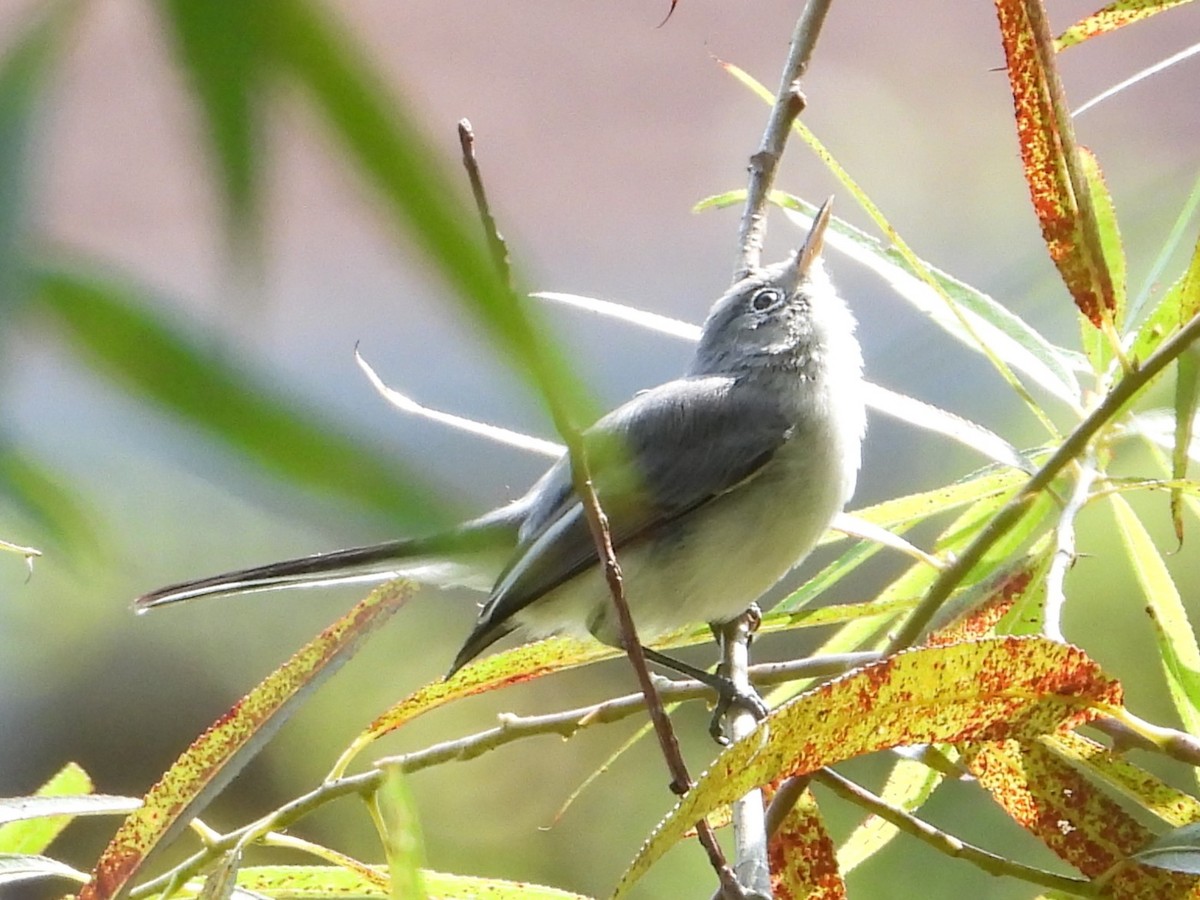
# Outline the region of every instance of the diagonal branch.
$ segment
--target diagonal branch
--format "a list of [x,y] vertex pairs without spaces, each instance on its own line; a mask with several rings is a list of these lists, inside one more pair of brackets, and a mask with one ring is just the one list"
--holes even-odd
[[1013,498],[1005,505],[954,562],[938,576],[923,599],[888,645],[886,652],[890,655],[915,644],[936,613],[970,571],[991,547],[1020,521],[1036,496],[1048,487],[1064,468],[1083,454],[1099,430],[1123,411],[1127,403],[1169,364],[1187,349],[1200,335],[1200,316],[1195,316],[1138,368],[1125,375],[1105,396],[1103,400],[1066,438],[1050,458]]
[[[638,680],[671,778],[671,791],[681,795],[689,789],[692,783],[669,718],[656,692],[626,599],[622,574],[615,554],[607,517],[600,505],[591,476],[583,433],[570,418],[546,366],[535,367],[553,421],[567,448],[574,489],[582,504],[617,614],[622,642]],[[463,164],[468,173],[474,197],[498,271],[507,283],[515,301],[507,247],[491,214],[474,150],[474,135],[469,122],[464,118],[458,125]],[[710,825],[705,821],[696,822],[697,838],[704,848],[727,896],[733,899],[744,896]],[[533,352],[537,345],[527,334],[526,346]],[[520,327],[529,332],[528,321],[518,315]]]

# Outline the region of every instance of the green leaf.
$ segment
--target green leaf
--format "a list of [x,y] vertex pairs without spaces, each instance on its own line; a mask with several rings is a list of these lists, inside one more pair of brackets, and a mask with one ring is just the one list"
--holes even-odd
[[1200,733],[1200,651],[1180,595],[1160,553],[1143,524],[1123,497],[1115,493],[1107,498],[1113,509],[1121,536],[1129,555],[1129,559],[1147,602],[1147,609],[1154,627],[1166,676],[1169,693],[1187,731],[1193,734]]
[[[1175,430],[1172,457],[1172,478],[1179,482],[1186,478],[1194,425],[1200,393],[1200,352],[1194,344],[1178,357],[1175,396]],[[1173,525],[1178,542],[1181,546],[1184,537],[1183,514],[1183,488],[1174,485],[1170,494],[1170,506]]]
[[1186,3],[1191,0],[1116,0],[1076,22],[1055,39],[1055,49],[1059,52],[1095,37],[1109,33],[1158,13]]
[[[293,866],[245,867],[239,874],[239,887],[290,900],[325,900],[334,896],[340,900],[382,900],[387,897],[386,891],[363,873],[344,868],[328,866]],[[426,870],[421,872],[431,900],[485,900],[585,900],[590,900],[586,896],[541,885],[442,873]],[[372,867],[377,871],[382,871],[382,867]]]
[[366,638],[404,604],[413,591],[411,583],[395,582],[380,587],[293,655],[191,744],[145,796],[142,806],[125,820],[96,864],[89,882],[80,893],[80,900],[101,900],[122,894],[154,853],[164,849],[213,798],[225,787],[314,690],[322,684],[352,656]]
[[406,103],[388,92],[381,77],[369,67],[361,51],[315,4],[304,0],[282,0],[271,5],[270,31],[275,60],[300,86],[372,186],[395,225],[416,243],[496,344],[508,363],[528,380],[553,409],[563,409],[574,424],[591,424],[598,412],[562,354],[544,340],[525,298],[518,297],[495,263],[481,235],[478,216],[460,201],[459,194],[406,110]]
[[[894,245],[884,243],[840,219],[833,219],[827,231],[826,240],[829,245],[879,275],[907,302],[966,347],[981,353],[981,345],[946,304],[946,298],[958,306],[968,325],[1000,359],[1055,396],[1070,404],[1078,403],[1079,386],[1073,370],[1084,367],[1081,355],[1049,343],[1039,332],[992,297],[922,260],[916,260],[924,273]],[[786,211],[811,215],[815,208],[798,197],[779,191],[773,191],[769,200]],[[745,190],[737,190],[703,200],[694,209],[721,207],[744,202]],[[939,295],[924,279],[923,274],[930,276],[945,296]]]
[[395,459],[372,452],[345,435],[343,427],[293,405],[266,384],[232,366],[224,353],[206,347],[152,311],[151,300],[127,283],[62,267],[44,266],[36,271],[36,287],[42,310],[87,363],[125,389],[151,401],[189,425],[204,430],[265,469],[304,488],[319,491],[404,523],[425,528],[454,519]]
[[27,166],[30,157],[33,132],[43,92],[53,63],[61,47],[79,3],[73,2],[53,2],[44,6],[8,48],[0,62],[0,307],[10,313],[15,301],[24,295],[21,285],[21,257],[27,225],[29,177]]
[[423,858],[421,831],[412,796],[400,766],[387,766],[384,779],[373,798],[383,839],[389,874],[391,900],[425,900],[428,896],[423,884],[420,868]]
[[17,450],[10,442],[0,437],[0,493],[56,543],[77,552],[95,545],[102,539],[94,529],[87,509],[80,505],[74,492],[60,483],[59,478],[40,463]]
[[1134,361],[1144,361],[1164,341],[1169,338],[1200,312],[1200,240],[1198,240],[1187,268],[1184,273],[1167,291],[1139,328],[1130,353]]
[[1189,823],[1157,837],[1138,852],[1132,855],[1131,859],[1150,866],[1200,876],[1200,823]]
[[205,133],[220,174],[232,245],[239,253],[258,249],[259,186],[261,179],[264,125],[259,104],[265,73],[264,29],[270,27],[269,6],[243,0],[169,0],[153,5],[162,16],[177,50],[176,60],[185,73],[206,120]]
[[1098,161],[1090,150],[1081,146],[1079,154],[1081,169],[1090,190],[1102,256],[1111,278],[1113,305],[1108,312],[1113,331],[1093,328],[1087,321],[1081,323],[1081,342],[1095,371],[1104,372],[1113,356],[1113,340],[1123,332],[1127,304],[1126,261],[1113,202]]

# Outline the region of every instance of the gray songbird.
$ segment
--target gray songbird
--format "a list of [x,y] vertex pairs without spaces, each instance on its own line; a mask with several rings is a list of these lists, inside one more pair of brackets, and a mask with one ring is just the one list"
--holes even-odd
[[[643,640],[689,623],[720,623],[736,618],[806,556],[854,491],[865,424],[861,350],[854,336],[855,320],[825,274],[820,258],[830,203],[819,210],[803,246],[786,261],[750,272],[713,305],[687,375],[643,392],[599,420],[586,433],[590,467],[624,576],[629,606]],[[580,501],[573,489],[568,459],[560,459],[519,499],[443,534],[309,556],[169,586],[137,598],[140,611],[197,597],[405,576],[430,583],[464,585],[489,591],[488,599],[450,670],[451,674],[515,628],[532,637],[566,633],[620,645],[615,611]]]

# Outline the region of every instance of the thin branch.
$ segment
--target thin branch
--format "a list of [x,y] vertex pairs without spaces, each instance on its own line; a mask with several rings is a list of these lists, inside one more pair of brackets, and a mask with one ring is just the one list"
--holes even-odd
[[[470,759],[514,741],[543,734],[556,734],[566,738],[593,724],[615,722],[643,712],[647,706],[643,693],[634,693],[592,705],[542,716],[520,717],[504,715],[498,727],[406,755],[380,760],[375,767],[365,772],[328,781],[256,821],[223,835],[205,834],[205,847],[162,875],[135,888],[130,895],[134,899],[153,894],[170,882],[184,883],[230,849],[255,842],[270,833],[288,827],[326,803],[354,793],[367,799],[378,787],[388,766],[399,765],[408,773],[448,761]],[[754,666],[750,670],[752,684],[767,686],[800,679],[837,675],[880,658],[876,652],[842,654]],[[658,678],[658,692],[672,703],[699,699],[710,700],[715,696],[712,688],[695,681]]]
[[[669,718],[656,692],[625,595],[623,577],[615,554],[607,517],[600,505],[591,476],[583,434],[570,419],[549,372],[542,366],[537,366],[540,385],[556,428],[566,444],[574,489],[581,502],[615,608],[622,642],[646,700],[648,711],[671,777],[671,790],[679,796],[687,792],[692,782]],[[474,150],[474,136],[468,120],[458,123],[463,162],[468,173],[475,199],[497,267],[511,288],[511,271],[507,249],[491,214]],[[696,823],[697,836],[728,898],[739,898],[744,896],[710,825],[702,820]],[[536,347],[531,335],[526,345]],[[529,329],[522,318],[521,327]]]
[[808,0],[795,26],[788,57],[783,70],[780,87],[758,150],[750,159],[750,174],[745,208],[739,229],[739,254],[735,280],[760,265],[766,226],[766,215],[768,200],[792,123],[804,108],[806,102],[799,83],[807,68],[832,0]]
[[[734,830],[734,870],[740,883],[756,895],[771,897],[771,877],[765,816],[765,803],[762,788],[754,788],[732,803],[732,823]],[[722,650],[722,671],[740,693],[753,691],[749,674],[749,645],[762,615],[756,605],[720,629],[720,643]],[[757,718],[748,708],[735,704],[728,711],[725,722],[728,737],[733,741],[748,737],[758,726]]]
[[989,852],[938,829],[923,820],[892,806],[881,798],[825,767],[812,775],[814,779],[840,796],[850,801],[946,855],[966,861],[992,875],[1012,877],[1047,888],[1082,897],[1099,896],[1099,890],[1089,880],[1060,875],[1023,864]]
[[936,613],[970,571],[991,547],[1020,521],[1034,498],[1049,486],[1065,467],[1084,453],[1089,443],[1101,428],[1118,415],[1133,397],[1200,336],[1200,316],[1196,316],[1137,368],[1129,372],[1106,395],[1102,402],[1072,431],[1049,459],[1015,496],[1005,505],[979,534],[938,577],[888,646],[887,653],[892,654],[915,644]]
[[1092,486],[1101,474],[1096,466],[1095,451],[1089,448],[1082,460],[1072,493],[1061,513],[1056,530],[1056,546],[1047,575],[1047,584],[1043,632],[1051,640],[1066,642],[1062,629],[1062,617],[1066,602],[1065,583],[1066,576],[1076,560],[1075,522],[1078,514],[1090,499]]

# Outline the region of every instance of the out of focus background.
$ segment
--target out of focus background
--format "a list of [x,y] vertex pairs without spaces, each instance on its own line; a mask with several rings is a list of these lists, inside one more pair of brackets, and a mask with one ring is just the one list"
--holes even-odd
[[[99,325],[82,338],[13,277],[3,297],[0,537],[44,551],[28,578],[18,556],[0,555],[0,795],[27,794],[69,759],[82,763],[104,792],[140,795],[206,725],[362,593],[352,589],[266,594],[133,616],[131,598],[161,584],[295,555],[416,533],[461,512],[479,512],[525,491],[544,461],[390,409],[354,365],[355,344],[387,382],[431,406],[551,437],[540,402],[475,329],[411,235],[404,233],[300,87],[268,78],[254,97],[257,226],[231,230],[225,183],[183,38],[167,24],[178,3],[93,0],[77,5],[63,37],[28,64],[9,59],[9,94],[29,101],[0,105],[0,263],[24,253],[100,280],[148,315],[144,341],[122,334],[116,354],[153,359],[159,321],[223,367],[209,389],[175,397],[177,371],[154,371],[138,386],[104,355]],[[768,109],[717,64],[732,61],[774,88],[800,3],[683,0],[666,23],[667,4],[351,0],[324,6],[360,59],[422,129],[449,177],[461,182],[455,122],[472,120],[491,200],[524,286],[606,297],[698,323],[732,274],[738,209],[693,214],[697,199],[741,186]],[[994,12],[988,3],[835,2],[806,82],[806,120],[923,258],[994,295],[1061,344],[1077,345],[1075,312],[1045,252],[1024,186]],[[536,881],[603,896],[670,800],[658,751],[644,740],[555,820],[563,801],[637,726],[596,729],[564,745],[547,739],[413,777],[431,868]],[[231,827],[313,786],[359,729],[397,698],[444,671],[475,614],[472,597],[428,591],[409,604],[285,729],[205,815],[214,828]],[[1116,202],[1137,293],[1200,168],[1197,62],[1174,67],[1078,118],[1079,139],[1099,155]],[[857,315],[870,378],[979,420],[1021,447],[1046,437],[981,358],[960,349],[868,274],[833,256],[829,265]],[[265,465],[234,436],[272,424],[227,398],[228,371],[373,460],[392,480],[351,497]],[[544,318],[605,407],[679,373],[691,352],[686,344],[576,312],[547,307]],[[378,756],[489,727],[497,711],[544,712],[633,689],[632,675],[618,661],[443,710],[380,745]],[[1074,105],[1189,44],[1200,31],[1200,8],[1186,7],[1067,52],[1061,66]],[[1091,557],[1080,564],[1069,631],[1118,674],[1140,672],[1138,646],[1149,646],[1129,575]],[[856,507],[944,482],[981,464],[966,451],[873,417]],[[850,880],[857,896],[1030,896],[902,838]],[[1038,850],[999,816],[960,802],[933,802],[928,815],[971,839],[1018,854]],[[369,818],[350,801],[301,824],[300,832],[377,860]],[[644,897],[697,896],[711,876],[695,847],[679,848],[641,887]],[[837,186],[810,152],[794,143],[783,164],[780,188],[819,201]],[[49,15],[47,3],[1,0],[0,53],[16,47]],[[77,823],[62,855],[86,869],[115,824]],[[712,757],[701,709],[680,715],[681,738],[697,771]],[[1170,719],[1156,681],[1130,691],[1135,710]],[[769,231],[769,259],[788,252],[800,234],[780,216]],[[1083,551],[1101,557],[1110,539],[1103,515],[1085,525]],[[1099,4],[1072,0],[1050,8],[1059,31]],[[335,454],[291,465],[354,468],[365,462]],[[874,584],[869,573],[832,600],[863,600]],[[762,646],[769,656],[799,653],[794,637]],[[1172,560],[1183,583],[1195,556],[1186,548]],[[835,213],[866,227],[847,196]],[[831,811],[835,830],[854,816]]]

